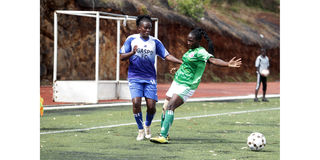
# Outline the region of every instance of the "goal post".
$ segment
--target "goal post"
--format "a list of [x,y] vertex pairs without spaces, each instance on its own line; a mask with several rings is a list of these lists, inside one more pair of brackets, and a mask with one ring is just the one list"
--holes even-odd
[[[96,103],[100,100],[121,99],[131,99],[127,80],[120,80],[120,56],[119,54],[120,48],[121,20],[125,26],[127,21],[135,21],[137,17],[131,16],[111,13],[98,11],[82,11],[60,10],[56,10],[54,13],[54,53],[53,60],[54,58],[53,69],[53,100],[56,102],[75,102],[92,103]],[[96,22],[95,29],[95,76],[94,80],[57,80],[58,52],[58,14],[63,14],[67,15],[88,17],[95,18]],[[100,20],[104,19],[115,20],[117,21],[117,29],[116,56],[116,80],[99,80],[99,47],[100,39],[99,35],[100,29]],[[158,36],[158,18],[151,18],[155,22],[154,33],[154,37],[157,38]],[[155,67],[157,67],[157,58],[155,58]]]

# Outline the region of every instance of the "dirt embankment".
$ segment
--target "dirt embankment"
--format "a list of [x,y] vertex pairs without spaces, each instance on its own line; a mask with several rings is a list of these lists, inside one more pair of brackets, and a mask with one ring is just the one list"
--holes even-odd
[[[227,17],[213,9],[206,11],[202,20],[196,21],[180,14],[170,8],[165,0],[156,1],[150,0],[146,1],[138,0],[133,1],[125,0],[121,1],[111,0],[102,0],[98,1],[84,0],[42,0],[40,6],[41,6],[40,13],[40,25],[41,84],[51,84],[53,73],[53,14],[55,10],[93,10],[123,14],[130,15],[137,15],[147,13],[154,17],[159,18],[159,28],[158,37],[163,43],[170,53],[179,58],[187,51],[186,42],[186,36],[194,27],[203,27],[208,33],[210,37],[214,42],[216,57],[226,60],[230,59],[234,56],[242,58],[243,64],[240,69],[223,68],[212,65],[207,65],[202,81],[208,82],[231,81],[255,81],[255,70],[254,63],[255,59],[259,54],[259,49],[263,47],[267,48],[267,54],[271,61],[271,73],[270,80],[279,80],[280,70],[280,51],[279,16],[265,12],[255,12],[254,15],[248,12],[242,15],[249,14],[247,21],[243,23],[234,22],[232,18],[236,18],[240,14],[231,12]],[[93,18],[59,15],[59,22],[58,79],[63,79],[67,80],[94,79],[95,63],[95,21]],[[100,23],[100,79],[105,80],[110,80],[115,79],[116,71],[115,67],[116,59],[116,22],[111,20],[101,20]],[[158,60],[158,82],[170,82],[172,77],[169,73],[170,68],[177,65],[159,59]],[[135,22],[128,22],[126,26],[121,26],[121,45],[125,41],[126,37],[136,32]],[[126,79],[128,62],[121,62],[121,79]],[[260,33],[264,33],[264,39],[260,38]],[[201,45],[207,46],[204,40]]]

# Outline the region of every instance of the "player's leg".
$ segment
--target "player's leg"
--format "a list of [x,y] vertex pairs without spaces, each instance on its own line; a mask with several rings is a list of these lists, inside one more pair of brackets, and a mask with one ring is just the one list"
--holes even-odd
[[[166,98],[162,108],[161,122],[161,126],[160,124],[161,128],[162,128],[164,120],[165,120],[165,116],[168,104],[171,99],[171,98],[173,95],[174,91],[176,91],[176,83],[173,81],[171,85],[166,94]],[[169,140],[169,135],[167,135],[167,140]]]
[[168,143],[167,137],[169,130],[169,129],[172,125],[174,118],[174,110],[183,104],[184,102],[182,98],[176,94],[174,94],[168,104],[168,107],[165,113],[165,118],[163,124],[163,125],[161,128],[160,136],[159,137],[151,138],[150,140],[151,142],[160,143]]
[[134,117],[136,121],[138,128],[139,132],[138,130],[138,135],[136,139],[139,141],[139,140],[143,140],[144,138],[144,134],[143,121],[143,117],[141,109],[141,97],[136,97],[132,99],[133,107],[133,111]]
[[166,93],[166,97],[165,101],[163,105],[161,119],[161,126],[162,128],[164,117],[165,119],[165,111],[167,110],[167,106],[173,95],[173,94],[177,92],[177,90],[183,90],[183,88],[179,87],[175,81],[172,82],[170,87]]
[[[169,102],[171,98],[170,97],[166,97],[166,98],[162,107],[162,111],[160,119],[161,121],[160,128],[162,128],[165,117],[165,113],[167,108],[168,102]],[[167,135],[167,140],[169,140],[169,135]]]
[[139,132],[138,130],[138,135],[136,139],[139,141],[144,139],[144,135],[143,120],[143,116],[141,110],[141,97],[143,97],[143,86],[141,83],[131,82],[129,80],[129,88],[132,100],[133,108],[133,114],[136,121],[137,125]]
[[262,101],[267,102],[268,102],[268,101],[265,96],[266,95],[267,85],[267,77],[262,77],[261,82],[262,80],[262,83],[263,87],[262,85],[263,89],[262,87],[263,92],[263,96]]
[[165,115],[165,119],[162,127],[160,132],[161,136],[167,137],[167,135],[169,131],[169,129],[172,125],[174,118],[174,113],[175,109],[182,105],[184,102],[184,101],[179,95],[175,94],[173,94],[173,95],[170,101],[169,101]]
[[259,101],[258,97],[257,97],[261,82],[261,76],[257,71],[257,81],[255,91],[255,95],[254,102],[259,102]]
[[166,97],[166,98],[163,105],[162,109],[161,120],[161,127],[162,127],[165,116],[165,112],[167,108],[168,102],[169,102],[171,98],[170,97]]
[[152,99],[148,98],[146,98],[147,111],[146,116],[146,120],[144,125],[145,133],[145,138],[147,138],[147,139],[151,138],[151,124],[153,119],[156,112],[156,101]]
[[[171,95],[171,98],[169,102],[168,103],[167,108],[163,122],[161,129],[160,135],[159,137],[151,138],[150,140],[151,142],[162,143],[168,143],[168,141],[166,138],[168,135],[169,129],[173,123],[174,117],[174,113],[175,109],[182,105],[188,98],[192,96],[195,91],[196,90],[191,90],[190,88],[183,85],[181,85],[175,82],[173,82],[171,86],[166,95],[170,97]],[[172,90],[173,95],[169,94]]]
[[156,112],[156,102],[158,101],[157,92],[157,85],[156,81],[152,80],[149,82],[144,84],[144,95],[146,102],[147,107],[146,120],[144,125],[145,131],[145,137],[147,138],[151,138],[151,124],[154,116]]

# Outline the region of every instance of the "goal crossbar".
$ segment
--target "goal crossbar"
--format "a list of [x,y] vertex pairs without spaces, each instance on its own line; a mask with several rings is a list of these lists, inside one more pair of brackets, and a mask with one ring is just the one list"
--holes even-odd
[[[104,99],[107,97],[107,99],[123,99],[121,98],[129,99],[128,95],[120,95],[123,94],[129,94],[129,92],[125,90],[124,84],[127,84],[127,81],[120,81],[120,55],[118,54],[120,50],[120,33],[121,21],[123,21],[123,25],[126,26],[126,21],[135,21],[137,17],[133,16],[112,13],[97,11],[87,11],[65,10],[56,10],[54,13],[54,56],[53,77],[54,101],[75,102],[80,102],[97,103],[99,99]],[[96,18],[96,29],[95,52],[95,80],[89,82],[90,84],[83,83],[79,83],[75,81],[63,81],[57,80],[57,67],[58,45],[58,14],[70,15],[87,17]],[[115,92],[114,96],[105,96],[100,94],[106,94],[106,92],[101,92],[105,87],[98,88],[102,86],[109,87],[111,86],[105,86],[106,82],[99,80],[99,39],[100,23],[100,19],[108,19],[117,21],[117,44],[116,74],[116,80],[110,82],[115,84]],[[92,90],[96,92],[91,94],[91,98],[86,100],[82,98],[77,100],[77,98],[73,99],[74,95],[78,97],[87,97],[84,95],[78,95],[79,93],[66,93],[68,98],[60,98],[65,95],[59,91],[67,92],[74,88],[74,92],[79,92],[87,89],[86,85],[91,87],[87,90]],[[158,18],[150,18],[155,22],[154,33],[154,37],[157,38],[158,36]],[[157,69],[157,57],[155,60],[155,66]],[[70,89],[61,88],[61,86],[66,86]],[[75,88],[81,88],[78,90]],[[83,88],[80,87],[83,86]],[[91,88],[94,87],[94,89]]]

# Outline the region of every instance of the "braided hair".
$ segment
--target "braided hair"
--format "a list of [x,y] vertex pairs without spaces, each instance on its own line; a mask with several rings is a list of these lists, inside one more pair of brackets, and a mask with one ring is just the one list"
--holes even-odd
[[139,27],[141,21],[148,21],[152,23],[151,17],[148,15],[139,15],[136,20],[136,26]]
[[201,28],[197,28],[193,30],[190,33],[194,35],[196,40],[199,41],[201,41],[202,37],[203,36],[206,40],[208,43],[208,52],[211,54],[215,53],[214,52],[214,47],[213,42],[209,37],[207,33]]

